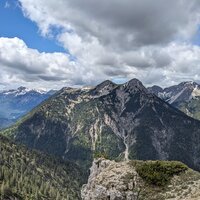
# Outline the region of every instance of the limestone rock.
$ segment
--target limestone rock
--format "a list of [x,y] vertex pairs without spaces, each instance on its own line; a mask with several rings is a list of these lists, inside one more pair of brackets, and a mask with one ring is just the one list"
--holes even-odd
[[147,184],[138,174],[133,164],[134,161],[130,161],[118,162],[106,160],[102,158],[99,158],[94,161],[91,169],[91,173],[87,184],[82,187],[81,195],[83,200],[141,200],[139,199],[148,200],[166,200],[164,199],[173,200],[200,200],[200,174],[190,169],[182,174],[175,176],[171,179],[170,183],[163,187],[159,187],[154,185]]

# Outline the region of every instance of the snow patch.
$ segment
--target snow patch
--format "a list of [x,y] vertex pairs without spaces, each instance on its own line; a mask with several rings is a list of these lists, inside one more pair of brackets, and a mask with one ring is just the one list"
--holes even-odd
[[200,88],[199,90],[198,85],[196,85],[192,93],[192,97],[199,97],[200,95]]
[[172,95],[172,92],[159,92],[158,95],[158,97],[164,100],[166,100],[166,101],[170,99]]
[[3,96],[4,95],[8,95],[21,96],[31,92],[33,92],[41,94],[46,94],[47,92],[46,90],[40,89],[33,89],[22,87],[17,88],[19,89],[13,90],[15,89],[11,90],[6,90],[2,91]]

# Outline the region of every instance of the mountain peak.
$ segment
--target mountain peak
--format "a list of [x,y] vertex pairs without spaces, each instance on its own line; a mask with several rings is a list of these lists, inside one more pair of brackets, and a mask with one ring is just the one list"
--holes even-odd
[[27,90],[27,88],[23,86],[21,86],[16,89],[20,91]]
[[193,81],[187,81],[183,82],[179,83],[181,84],[174,85],[163,89],[157,86],[155,86],[148,88],[149,93],[152,93],[156,95],[160,98],[169,103],[177,106],[177,107],[181,105],[184,102],[188,102],[193,98],[199,97],[200,95],[200,85],[197,83]]
[[[30,147],[79,163],[86,171],[91,163],[91,159],[95,153],[105,155],[113,159],[122,159],[126,160],[130,159],[151,160],[159,159],[164,160],[179,160],[200,171],[200,159],[198,155],[200,140],[197,136],[200,132],[200,122],[188,117],[184,114],[153,95],[149,94],[146,89],[140,81],[135,78],[126,83],[121,85],[114,84],[110,81],[105,81],[93,89],[85,92],[80,89],[69,95],[65,95],[60,92],[36,108],[32,113],[27,115],[24,120],[16,124],[15,128],[6,129],[3,133],[6,135],[10,135],[18,142],[26,144]],[[44,139],[47,142],[43,143]]]
[[141,81],[135,78],[133,79],[132,79],[124,84],[124,86],[130,89],[139,89],[139,90],[147,92],[147,90],[144,86]]
[[30,93],[45,94],[49,92],[43,89],[33,89],[27,88],[23,86],[21,86],[16,89],[5,90],[1,92],[3,95],[9,95],[20,96],[25,95]]
[[18,95],[25,95],[27,93],[32,92],[42,94],[48,93],[46,92],[49,92],[43,89],[35,89],[27,88],[23,86],[19,86],[21,87],[17,88],[16,93]]
[[127,82],[130,84],[141,84],[143,83],[139,80],[135,78],[132,79]]
[[154,84],[151,88],[153,89],[162,91],[164,89],[162,87],[155,85]]
[[125,84],[132,86],[144,87],[141,81],[135,78],[133,79],[132,79]]
[[148,87],[147,89],[149,93],[152,93],[158,96],[159,96],[159,94],[163,92],[163,88],[159,87],[161,86],[153,85],[152,87]]
[[95,87],[92,91],[92,95],[98,95],[96,96],[102,95],[100,96],[105,95],[107,94],[115,88],[117,87],[117,84],[116,84],[109,80],[106,80],[104,81]]
[[187,82],[183,82],[179,84],[179,86],[190,87],[195,87],[199,86],[199,84],[193,81],[185,81]]
[[96,86],[96,88],[98,87],[102,87],[100,88],[107,86],[115,86],[116,84],[109,80],[106,80]]

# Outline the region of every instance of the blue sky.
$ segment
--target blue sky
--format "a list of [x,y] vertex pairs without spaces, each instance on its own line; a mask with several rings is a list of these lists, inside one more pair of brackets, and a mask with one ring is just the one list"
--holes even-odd
[[194,44],[200,46],[200,25],[198,29],[198,30],[194,37],[193,42]]
[[25,18],[19,6],[19,2],[15,0],[1,0],[0,3],[0,37],[7,37],[11,38],[13,37],[17,37],[23,40],[27,45],[30,48],[36,49],[41,52],[65,52],[64,48],[57,42],[53,39],[42,37],[39,32],[37,25],[29,19]]

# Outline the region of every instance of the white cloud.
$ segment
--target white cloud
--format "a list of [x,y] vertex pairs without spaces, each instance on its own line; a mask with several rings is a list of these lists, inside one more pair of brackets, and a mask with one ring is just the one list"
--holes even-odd
[[[200,60],[200,48],[190,43],[198,28],[200,17],[200,5],[198,0],[167,0],[103,0],[99,1],[89,0],[19,0],[25,16],[37,23],[42,35],[46,37],[53,37],[62,44],[65,49],[69,50],[74,60],[70,60],[69,56],[63,53],[40,53],[36,50],[30,49],[20,39],[6,39],[10,42],[1,42],[6,38],[1,38],[0,53],[6,50],[6,54],[0,55],[0,63],[3,67],[6,79],[3,83],[9,80],[16,82],[24,81],[24,83],[31,81],[35,81],[39,85],[44,84],[50,87],[56,84],[61,85],[94,84],[105,79],[124,80],[135,77],[141,79],[144,83],[149,84],[169,85],[187,79],[200,81],[200,74],[198,71]],[[56,27],[62,30],[59,34],[54,35],[52,27]]]
[[[24,85],[32,87],[60,88],[64,86],[83,85],[97,84],[97,83],[106,79],[128,79],[136,77],[148,85],[157,84],[163,86],[174,84],[184,80],[189,80],[200,81],[200,76],[199,72],[200,66],[200,47],[195,45],[171,43],[164,47],[144,47],[134,51],[121,53],[119,54],[112,52],[109,54],[105,51],[104,47],[97,43],[91,43],[83,46],[84,42],[78,39],[71,44],[73,46],[73,50],[79,58],[76,62],[69,59],[69,55],[62,53],[41,53],[36,50],[28,48],[24,42],[17,38],[0,38],[0,60],[1,72],[0,76],[1,80],[1,85],[5,85],[9,83],[12,85]],[[83,49],[80,52],[76,45],[80,43]]]
[[[153,66],[146,69],[143,75],[142,79],[149,85],[156,84],[163,86],[168,86],[179,83],[182,81],[189,81],[191,80],[196,81],[200,83],[200,75],[199,71],[200,67],[200,47],[198,46],[193,45],[185,43],[175,43],[173,42],[168,45],[162,48],[158,47],[153,49],[151,47],[150,51],[151,51],[153,57],[149,57],[155,62]],[[162,56],[163,54],[164,56],[164,60],[159,60]],[[167,64],[165,65],[161,66],[160,62]],[[149,49],[147,49],[146,48],[143,52],[147,51],[148,53]],[[156,58],[154,55],[157,54]]]
[[199,5],[198,0],[167,0],[122,0],[103,0],[99,1],[87,0],[61,0],[57,1],[53,0],[20,0],[25,15],[37,23],[43,34],[47,34],[51,31],[51,26],[63,27],[66,30],[71,30],[75,32],[86,40],[92,36],[98,38],[99,41],[105,45],[122,49],[132,49],[134,46],[152,44],[161,44],[167,42],[176,37],[180,38],[191,37],[197,29],[197,25],[199,22]]
[[70,60],[68,55],[63,53],[41,53],[36,50],[28,48],[24,42],[18,38],[0,38],[0,55],[1,77],[2,75],[1,83],[22,84],[28,84],[34,81],[34,85],[37,86],[44,84],[45,87],[55,87],[56,85],[59,87],[64,84],[78,84],[78,80],[83,77],[79,77],[78,73],[82,71],[77,64]]

